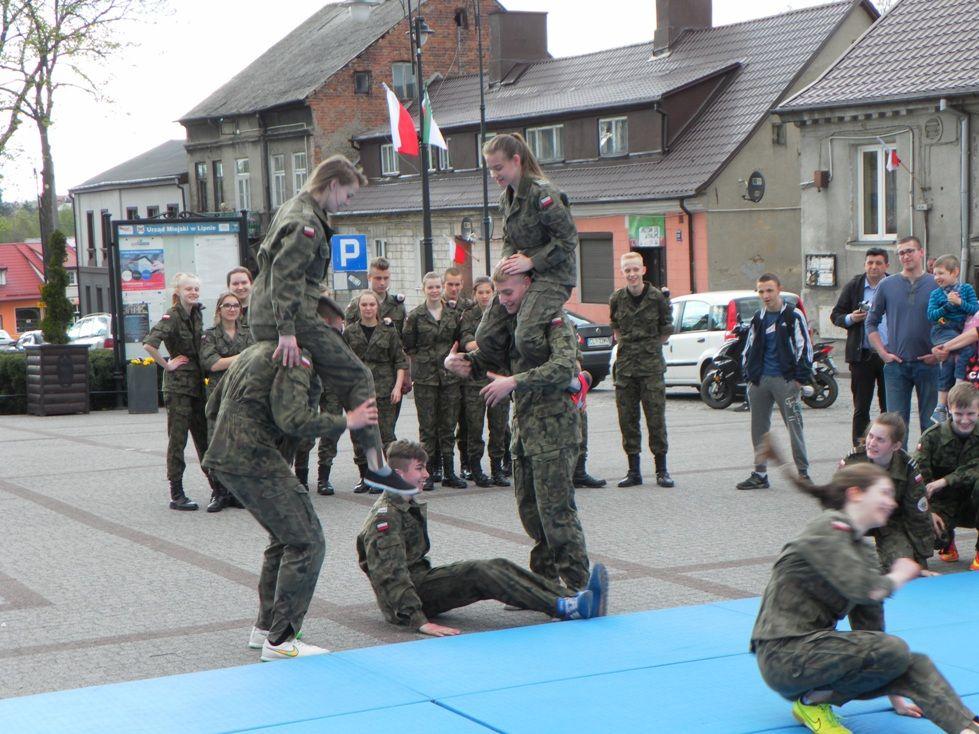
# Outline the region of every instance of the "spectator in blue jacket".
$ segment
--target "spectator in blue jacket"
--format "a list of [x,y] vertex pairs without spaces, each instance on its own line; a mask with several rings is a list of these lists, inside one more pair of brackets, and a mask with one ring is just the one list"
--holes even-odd
[[[930,294],[927,312],[928,318],[932,325],[930,334],[932,345],[936,346],[944,344],[962,333],[965,321],[979,310],[975,289],[969,283],[959,283],[960,266],[958,258],[953,255],[943,255],[935,260],[933,274],[937,287]],[[935,423],[942,423],[948,420],[947,394],[960,372],[964,380],[964,367],[975,351],[971,346],[949,353],[949,358],[940,364],[938,382],[938,403],[930,419]]]
[[748,490],[770,487],[767,476],[767,452],[762,438],[770,431],[772,408],[777,405],[790,436],[792,453],[800,477],[808,479],[808,459],[804,440],[800,393],[802,384],[811,382],[813,353],[808,328],[804,314],[782,299],[780,281],[776,275],[767,273],[760,276],[756,285],[762,308],[752,317],[742,357],[748,388],[748,399],[751,416],[751,434],[754,451],[755,469],[748,478],[736,485],[737,489]]

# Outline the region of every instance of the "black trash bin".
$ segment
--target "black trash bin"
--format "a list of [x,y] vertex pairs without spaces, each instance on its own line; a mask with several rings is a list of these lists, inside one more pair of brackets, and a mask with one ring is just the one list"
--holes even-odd
[[145,414],[158,412],[157,384],[157,369],[155,365],[137,365],[131,363],[127,364],[127,381],[128,409],[130,414]]

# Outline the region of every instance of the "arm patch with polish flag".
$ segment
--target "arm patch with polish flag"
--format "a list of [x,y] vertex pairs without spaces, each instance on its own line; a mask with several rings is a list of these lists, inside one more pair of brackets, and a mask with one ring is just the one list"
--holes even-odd
[[540,207],[542,210],[550,207],[554,202],[553,196],[547,195],[540,198]]
[[853,528],[845,522],[839,521],[832,521],[831,525],[834,529],[845,532],[852,532]]
[[310,359],[304,356],[302,356],[300,362],[301,365],[306,368],[312,368],[312,363]]
[[384,521],[376,523],[376,528],[378,532],[385,533],[389,530],[389,522]]
[[314,238],[316,233],[314,228],[310,226],[303,226],[303,233],[306,237],[310,238]]
[[162,320],[169,320],[171,319],[171,315],[168,313],[166,313],[162,315]]
[[550,327],[553,328],[559,327],[564,325],[564,321],[563,317],[555,317],[550,323]]

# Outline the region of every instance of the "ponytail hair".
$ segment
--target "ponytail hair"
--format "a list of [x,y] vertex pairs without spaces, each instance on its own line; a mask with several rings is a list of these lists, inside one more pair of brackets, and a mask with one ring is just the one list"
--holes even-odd
[[483,145],[483,157],[496,153],[503,153],[508,159],[512,159],[515,155],[520,155],[522,175],[538,179],[548,180],[540,165],[523,136],[519,133],[505,133],[496,135]]
[[828,509],[841,510],[846,502],[846,492],[852,486],[864,491],[879,480],[888,478],[886,471],[875,464],[868,462],[862,462],[842,467],[835,472],[829,483],[821,485],[817,485],[810,481],[801,478],[796,474],[786,469],[783,459],[772,443],[768,434],[763,439],[762,453],[765,458],[769,458],[781,465],[785,476],[800,491],[818,500],[822,507]]
[[367,184],[367,178],[344,156],[339,154],[330,157],[318,164],[301,190],[313,194],[318,194],[327,189],[333,180],[337,180],[339,185],[350,186],[356,184],[363,186]]
[[190,273],[176,273],[171,281],[172,293],[172,305],[175,306],[179,303],[179,291],[182,285],[188,281],[196,281],[199,287],[200,285],[200,280],[198,276]]

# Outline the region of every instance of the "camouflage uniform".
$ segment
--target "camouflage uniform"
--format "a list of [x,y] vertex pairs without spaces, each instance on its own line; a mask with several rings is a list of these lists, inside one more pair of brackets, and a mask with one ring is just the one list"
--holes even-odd
[[[977,527],[979,504],[979,425],[966,437],[957,436],[950,421],[929,427],[921,436],[914,456],[925,484],[944,477],[949,482],[947,487],[933,494],[930,500],[930,510],[944,521],[946,528],[946,537],[938,538],[936,544],[944,549],[954,542],[954,527]],[[977,540],[977,552],[979,552],[979,540]]]
[[[391,403],[390,396],[397,380],[397,370],[408,370],[408,362],[402,347],[401,339],[392,319],[386,317],[377,324],[369,342],[359,321],[347,326],[343,335],[346,342],[357,356],[371,370],[377,395],[380,434],[384,447],[395,440],[395,405]],[[355,463],[366,466],[366,460],[360,448],[355,445]]]
[[403,336],[404,350],[412,358],[413,380],[416,408],[418,416],[420,441],[431,459],[441,453],[444,464],[452,463],[454,432],[458,419],[461,394],[460,379],[445,370],[443,363],[453,344],[459,340],[460,331],[459,326],[460,312],[443,304],[440,321],[434,321],[424,303],[408,313]]
[[[205,330],[201,338],[200,360],[202,368],[207,375],[207,396],[211,394],[228,370],[211,371],[219,359],[239,354],[254,342],[247,326],[239,323],[234,338],[229,337],[221,324]],[[213,422],[208,421],[208,437],[213,434]]]
[[189,431],[200,460],[207,448],[207,424],[204,413],[205,398],[204,387],[204,372],[201,362],[201,340],[203,332],[202,306],[196,305],[189,314],[178,304],[169,309],[144,338],[143,344],[159,349],[161,343],[165,345],[170,359],[185,355],[190,361],[173,371],[164,371],[163,390],[167,414],[168,445],[167,450],[167,479],[172,482],[181,482],[185,469],[184,452]]
[[[467,443],[466,454],[469,458],[471,467],[480,461],[487,444],[483,440],[484,418],[488,426],[488,454],[491,460],[503,460],[506,447],[506,430],[509,419],[510,402],[506,400],[488,409],[479,391],[491,381],[484,377],[483,379],[466,381],[463,385],[464,405],[464,413],[467,426]],[[460,350],[467,344],[475,340],[475,334],[483,315],[483,309],[475,302],[463,315],[461,323]],[[507,370],[501,370],[502,374],[507,374]]]
[[616,402],[623,449],[627,455],[638,455],[641,451],[640,407],[645,416],[650,450],[655,455],[666,454],[668,447],[665,414],[665,365],[662,348],[662,340],[673,332],[670,304],[659,289],[648,283],[638,306],[626,288],[617,289],[610,298],[610,320],[612,328],[618,332],[618,345],[614,373]]
[[[385,293],[382,300],[379,294],[380,304],[377,317],[380,322],[390,318],[396,328],[400,338],[403,333],[404,325],[407,315],[404,294],[399,293],[395,294]],[[348,326],[360,321],[358,298],[354,297],[348,305],[345,314],[345,322]]]
[[309,407],[318,400],[319,382],[307,357],[299,367],[287,368],[271,358],[277,344],[265,341],[245,349],[207,402],[208,416],[216,421],[214,436],[203,462],[270,534],[259,582],[259,613],[255,626],[269,631],[269,639],[276,640],[291,631],[299,633],[316,585],[326,549],[322,529],[305,487],[299,483],[279,449],[284,438],[337,437],[346,429],[344,416],[319,413]]
[[[873,529],[867,534],[874,537],[881,569],[886,574],[897,557],[909,558],[927,569],[927,559],[932,556],[935,538],[921,474],[914,460],[902,449],[898,449],[893,456],[887,470],[894,485],[897,506],[884,527]],[[858,447],[840,462],[840,467],[857,463],[872,463],[867,456],[865,447]]]
[[[530,554],[530,569],[551,580],[561,579],[571,590],[583,589],[587,583],[589,566],[583,531],[577,514],[572,479],[580,443],[579,413],[566,390],[574,372],[577,343],[574,330],[563,317],[553,319],[546,332],[550,358],[539,365],[526,361],[513,350],[511,365],[518,386],[512,395],[514,404],[512,426],[513,477],[519,516],[526,531],[536,543]],[[470,354],[476,377],[488,366],[479,350]]]
[[[460,408],[455,435],[462,466],[464,471],[470,469],[469,465],[470,453],[469,426],[466,385],[464,381],[460,385]],[[443,302],[449,307],[457,309],[460,314],[460,326],[467,315],[476,305],[475,300],[461,296],[458,300],[451,299],[447,300],[443,298]],[[463,351],[465,342],[460,340],[459,350]],[[480,431],[479,441],[482,447],[482,431]],[[482,452],[481,447],[480,456]]]
[[[922,708],[925,716],[945,731],[957,733],[973,725],[972,715],[927,656],[911,652],[902,639],[883,633],[882,604],[871,597],[871,593],[891,593],[893,586],[889,578],[880,574],[876,554],[852,526],[846,513],[827,509],[807,525],[801,535],[786,545],[774,566],[752,634],[751,646],[766,684],[782,696],[792,701],[813,690],[830,690],[834,694],[829,703],[839,706],[851,700],[893,695],[909,697]],[[837,622],[849,613],[853,632],[837,632]]]
[[[281,336],[295,335],[301,347],[311,353],[315,368],[324,386],[334,392],[345,410],[354,408],[375,396],[371,373],[355,356],[338,332],[324,324],[317,313],[318,301],[330,260],[330,239],[332,235],[326,212],[315,202],[310,194],[304,192],[291,199],[280,207],[257,254],[259,269],[250,300],[249,325],[255,341],[276,340]],[[353,439],[365,449],[376,449],[382,455],[380,433],[375,425],[354,432]]]
[[523,359],[536,364],[542,363],[548,359],[546,330],[550,321],[560,313],[577,282],[576,251],[578,244],[578,235],[566,196],[548,181],[522,176],[515,192],[508,186],[501,195],[500,207],[503,218],[503,258],[520,252],[533,260],[533,283],[524,298],[516,318],[515,332],[507,324],[515,319],[495,299],[477,331],[477,341],[481,352],[488,363],[500,366],[507,364],[506,354],[512,337],[514,346]]
[[388,622],[416,630],[433,618],[447,611],[479,601],[492,599],[557,617],[556,605],[558,597],[574,595],[571,591],[547,579],[530,572],[505,559],[466,561],[433,568],[427,557],[430,547],[427,523],[427,504],[386,493],[379,498],[370,511],[356,542],[359,566],[370,579],[379,606]]

